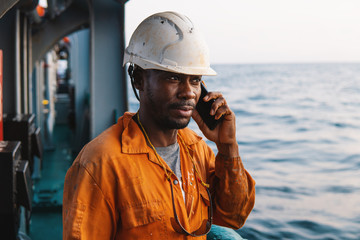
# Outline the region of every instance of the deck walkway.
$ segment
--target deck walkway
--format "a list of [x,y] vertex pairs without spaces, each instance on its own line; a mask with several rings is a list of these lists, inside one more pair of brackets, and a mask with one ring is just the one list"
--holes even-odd
[[33,202],[33,211],[32,213],[29,237],[33,240],[62,240],[62,205],[63,187],[65,175],[73,160],[71,153],[70,143],[71,133],[67,125],[56,125],[54,129],[53,138],[53,149],[47,150],[44,151],[41,174],[41,178],[35,181],[34,197]]

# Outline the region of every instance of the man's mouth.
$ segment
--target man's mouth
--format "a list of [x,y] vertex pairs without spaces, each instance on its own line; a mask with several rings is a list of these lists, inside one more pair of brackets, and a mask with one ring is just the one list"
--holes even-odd
[[178,109],[182,110],[187,111],[193,110],[193,107],[191,106],[181,106],[176,109]]
[[192,116],[192,113],[195,106],[195,105],[190,103],[188,104],[173,104],[171,107],[171,108],[176,114],[177,115],[181,117],[186,117],[188,118]]

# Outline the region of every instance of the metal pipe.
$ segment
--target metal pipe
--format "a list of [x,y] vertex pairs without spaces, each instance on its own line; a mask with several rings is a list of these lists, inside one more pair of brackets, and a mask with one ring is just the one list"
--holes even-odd
[[29,92],[28,85],[28,54],[27,56],[28,50],[28,20],[25,16],[22,20],[22,42],[21,46],[22,56],[22,60],[21,64],[22,68],[22,101],[23,113],[28,113],[28,100],[29,102],[28,93]]
[[22,112],[21,105],[21,94],[22,90],[21,81],[21,70],[20,63],[21,65],[20,54],[20,10],[16,10],[16,20],[15,26],[16,24],[15,50],[15,112],[18,113],[18,114]]

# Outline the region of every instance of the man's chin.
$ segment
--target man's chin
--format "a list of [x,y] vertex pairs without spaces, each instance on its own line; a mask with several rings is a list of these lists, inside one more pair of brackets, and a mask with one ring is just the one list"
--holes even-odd
[[187,123],[183,124],[179,124],[176,129],[183,129],[187,127],[189,123],[188,121]]
[[168,119],[164,122],[164,126],[168,128],[169,129],[182,129],[188,126],[188,125],[190,121],[190,119],[173,120]]

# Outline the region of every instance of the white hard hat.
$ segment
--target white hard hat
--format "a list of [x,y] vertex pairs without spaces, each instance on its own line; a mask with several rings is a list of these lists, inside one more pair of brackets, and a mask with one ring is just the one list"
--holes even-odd
[[208,48],[203,38],[199,32],[194,26],[189,18],[181,14],[174,12],[161,12],[150,16],[141,23],[134,32],[130,40],[129,46],[125,49],[124,60],[124,64],[129,63],[135,64],[144,69],[154,69],[190,75],[216,75],[216,72],[210,67],[209,58],[209,53]]

